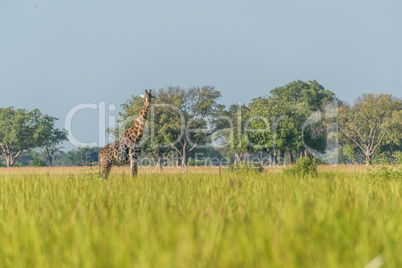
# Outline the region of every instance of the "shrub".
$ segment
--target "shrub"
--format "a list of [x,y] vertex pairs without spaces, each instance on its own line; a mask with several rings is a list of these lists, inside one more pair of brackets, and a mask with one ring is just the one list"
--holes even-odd
[[33,155],[33,157],[32,166],[35,167],[42,167],[47,166],[47,162],[39,157],[35,152]]
[[188,166],[195,166],[195,164],[196,164],[194,159],[193,158],[189,158],[188,161]]
[[284,174],[289,175],[299,175],[303,176],[308,175],[316,175],[317,173],[317,160],[314,158],[305,157],[297,159],[297,160],[295,165],[288,167],[283,170]]
[[258,174],[262,172],[263,170],[263,166],[258,162],[254,162],[248,161],[250,162],[239,162],[228,166],[228,170],[229,172],[233,172],[239,174]]
[[401,179],[402,177],[402,167],[396,168],[398,167],[387,166],[383,165],[376,169],[369,169],[369,173],[370,177],[388,179]]
[[389,164],[402,164],[402,152],[400,151],[396,151],[398,152],[394,152],[386,154],[385,152],[378,154],[373,160],[373,164],[380,164],[384,165]]

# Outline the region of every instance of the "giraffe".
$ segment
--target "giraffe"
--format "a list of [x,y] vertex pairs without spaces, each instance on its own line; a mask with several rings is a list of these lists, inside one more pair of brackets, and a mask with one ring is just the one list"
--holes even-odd
[[135,122],[132,127],[126,130],[117,141],[107,145],[100,151],[98,160],[100,172],[104,178],[107,178],[113,165],[121,166],[130,163],[130,172],[131,176],[136,176],[138,169],[138,157],[141,151],[139,145],[143,134],[147,113],[153,98],[151,91],[145,90],[145,95],[140,95],[144,99],[144,103]]

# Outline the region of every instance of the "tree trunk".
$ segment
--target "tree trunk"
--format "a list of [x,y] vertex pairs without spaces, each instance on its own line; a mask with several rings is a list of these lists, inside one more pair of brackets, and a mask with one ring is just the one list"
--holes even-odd
[[160,170],[162,169],[162,165],[161,161],[162,163],[162,158],[158,156],[154,157],[153,158],[154,162],[157,169]]
[[281,150],[280,149],[279,154],[278,164],[282,164],[285,165],[284,156],[284,152],[285,151]]
[[187,167],[187,157],[185,148],[183,149],[182,160],[182,166],[183,168]]
[[288,153],[289,163],[290,165],[293,164],[293,159],[291,150],[289,150]]
[[47,157],[47,161],[49,166],[53,166],[53,160],[51,155],[49,151],[46,149]]
[[270,158],[269,162],[269,166],[272,166],[273,164],[273,155],[272,151],[269,151],[269,160]]
[[365,158],[366,166],[369,166],[371,164],[371,160],[370,155],[367,155],[366,153],[366,160]]
[[237,152],[236,154],[235,152],[235,157],[234,164],[236,164],[244,160],[246,156],[247,157],[248,156],[248,152]]
[[162,164],[163,159],[164,158],[160,157],[158,159],[157,166],[158,164],[158,169],[162,170],[163,169],[163,165]]
[[8,167],[12,167],[14,165],[15,161],[12,155],[5,155],[5,160],[7,168]]
[[272,160],[273,166],[276,166],[277,164],[277,153],[278,155],[277,150],[274,150],[273,154],[272,155]]
[[8,167],[13,167],[16,162],[18,158],[22,151],[22,150],[14,152],[10,150],[6,150],[8,151],[4,152],[6,165]]
[[261,167],[264,163],[263,162],[263,153],[264,152],[260,151],[260,159],[259,159]]
[[58,160],[59,150],[60,149],[45,148],[45,149],[47,156],[47,161],[49,166],[56,166]]
[[234,165],[235,164],[237,163],[241,160],[240,159],[239,153],[235,153]]

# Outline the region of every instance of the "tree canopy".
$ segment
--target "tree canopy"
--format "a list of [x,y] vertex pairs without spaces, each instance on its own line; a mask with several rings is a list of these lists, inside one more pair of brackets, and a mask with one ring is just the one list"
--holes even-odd
[[[270,153],[272,159],[276,162],[278,157],[283,158],[283,152],[288,152],[290,162],[292,162],[293,156],[292,152],[300,153],[306,149],[305,146],[313,147],[318,151],[322,151],[325,147],[325,139],[323,130],[323,122],[319,122],[304,129],[303,124],[314,112],[322,109],[324,105],[337,100],[334,93],[326,89],[317,82],[313,81],[305,82],[298,80],[283,86],[272,89],[269,96],[253,99],[249,105],[250,113],[250,117],[254,118],[249,125],[254,131],[249,132],[249,137],[253,144],[257,144],[258,149],[263,148]],[[255,131],[259,129],[265,131]],[[266,127],[269,123],[269,129]]]
[[13,166],[21,153],[25,150],[29,150],[34,148],[48,146],[54,146],[67,139],[67,135],[66,131],[57,129],[54,124],[57,118],[42,113],[37,109],[30,111],[22,109],[14,109],[14,107],[10,107],[8,108],[0,108],[0,151],[4,156],[7,167]]
[[402,138],[402,100],[388,94],[365,94],[355,102],[353,106],[345,104],[341,106],[338,120],[339,126],[343,135],[344,142],[352,142],[365,157],[366,164],[370,163],[372,155],[383,146],[389,146],[393,145],[400,146]]

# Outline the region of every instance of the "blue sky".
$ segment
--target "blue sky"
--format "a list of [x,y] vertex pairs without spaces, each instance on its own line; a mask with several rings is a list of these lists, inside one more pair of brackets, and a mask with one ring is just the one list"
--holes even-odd
[[[239,101],[249,102],[252,98],[268,94],[270,90],[295,80],[316,80],[326,88],[335,92],[340,99],[351,101],[363,93],[390,93],[402,97],[402,2],[395,0],[374,1],[370,0],[293,1],[197,1],[69,0],[1,0],[0,5],[0,107],[12,106],[29,109],[38,108],[43,112],[60,118],[57,127],[63,127],[66,115],[71,108],[78,104],[87,102],[97,104],[101,101],[118,106],[132,95],[141,93],[146,89],[158,89],[170,85],[186,87],[208,85],[213,85],[222,92],[222,103],[228,105]],[[98,112],[91,109],[76,114],[73,121],[73,131],[76,138],[84,142],[97,141],[98,133]],[[118,109],[112,113],[108,111],[107,116],[117,115]]]

